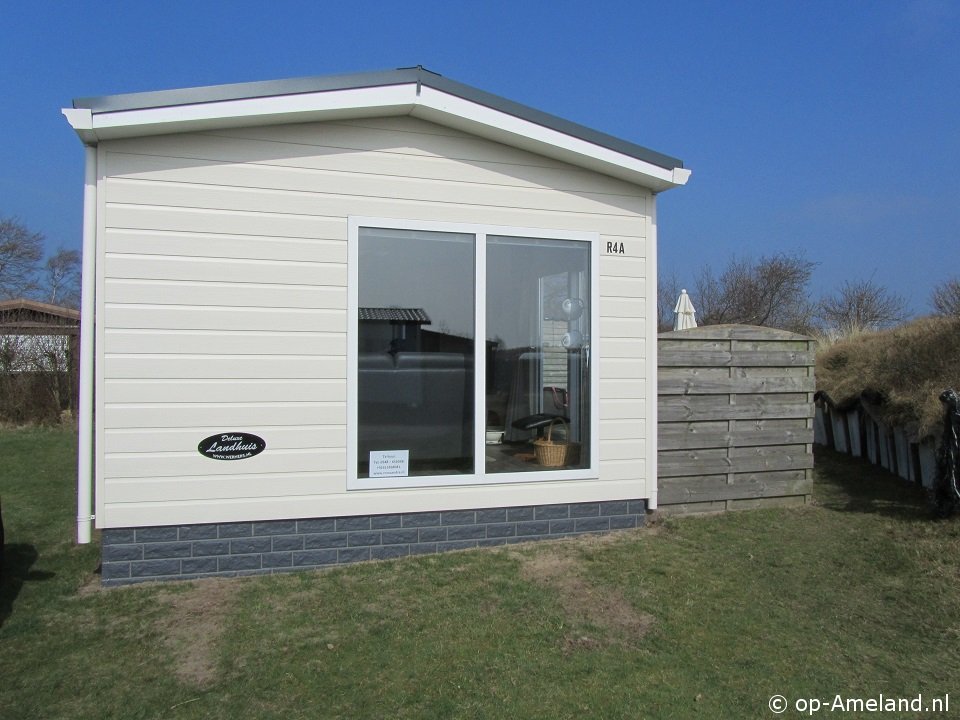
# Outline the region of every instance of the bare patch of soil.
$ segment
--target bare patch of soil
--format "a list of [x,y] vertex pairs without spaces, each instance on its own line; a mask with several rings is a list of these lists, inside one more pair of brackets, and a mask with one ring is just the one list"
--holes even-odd
[[241,582],[235,579],[214,578],[194,581],[190,589],[164,592],[157,596],[158,601],[167,605],[172,611],[163,615],[158,629],[175,656],[175,673],[180,681],[202,687],[210,685],[216,679],[217,646],[224,632],[226,619],[230,613]]
[[77,591],[77,596],[82,598],[97,594],[103,590],[99,574],[91,573],[82,585],[80,585]]
[[[526,579],[546,587],[557,593],[567,619],[569,632],[562,642],[564,652],[610,646],[636,647],[652,626],[654,619],[651,615],[639,611],[615,588],[594,586],[582,576],[580,563],[561,547],[556,547],[528,555],[516,555],[521,562],[521,574]],[[593,637],[587,634],[587,627],[601,630],[601,637]],[[602,535],[594,541],[598,544],[608,542]]]

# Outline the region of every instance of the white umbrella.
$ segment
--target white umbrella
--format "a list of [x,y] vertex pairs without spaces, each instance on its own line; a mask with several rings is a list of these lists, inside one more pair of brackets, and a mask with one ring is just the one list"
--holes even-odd
[[680,330],[698,327],[695,318],[695,310],[689,297],[686,290],[683,288],[676,304],[675,311],[674,330]]

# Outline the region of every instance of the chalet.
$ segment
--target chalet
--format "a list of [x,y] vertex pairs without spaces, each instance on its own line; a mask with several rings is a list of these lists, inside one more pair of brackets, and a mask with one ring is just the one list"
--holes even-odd
[[637,526],[657,503],[656,195],[685,184],[690,173],[674,158],[417,68],[77,99],[64,114],[86,147],[78,539],[88,542],[92,523],[103,530],[103,582],[111,585],[149,579],[279,571]]

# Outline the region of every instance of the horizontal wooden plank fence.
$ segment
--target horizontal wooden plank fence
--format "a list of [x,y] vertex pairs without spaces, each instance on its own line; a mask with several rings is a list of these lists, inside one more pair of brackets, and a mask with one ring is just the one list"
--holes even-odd
[[803,504],[809,500],[812,490],[814,415],[814,340],[778,329],[723,324],[660,334],[658,341],[658,505],[663,512],[703,512],[773,505]]

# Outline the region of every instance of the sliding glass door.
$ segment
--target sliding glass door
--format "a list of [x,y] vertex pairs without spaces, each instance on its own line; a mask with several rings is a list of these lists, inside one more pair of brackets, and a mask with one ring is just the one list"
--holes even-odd
[[[351,262],[356,268],[351,280],[352,363],[352,445],[357,488],[504,481],[506,473],[522,473],[527,479],[543,479],[590,468],[594,410],[591,341],[595,319],[595,239],[488,231],[484,226],[443,226],[441,231],[424,222],[411,229],[358,223],[351,231]],[[546,460],[539,447],[548,439],[564,451]]]
[[463,234],[362,227],[359,234],[358,317],[357,321],[358,455],[357,477],[468,474],[474,473],[474,388],[475,300],[474,279],[475,236]]
[[590,246],[588,242],[489,235],[486,244],[486,337],[488,344],[486,402],[486,470],[493,473],[542,471],[546,468],[537,460],[534,442],[539,439],[570,443],[562,468],[576,468],[589,466],[588,450],[583,447],[589,433],[588,339],[590,335]]

